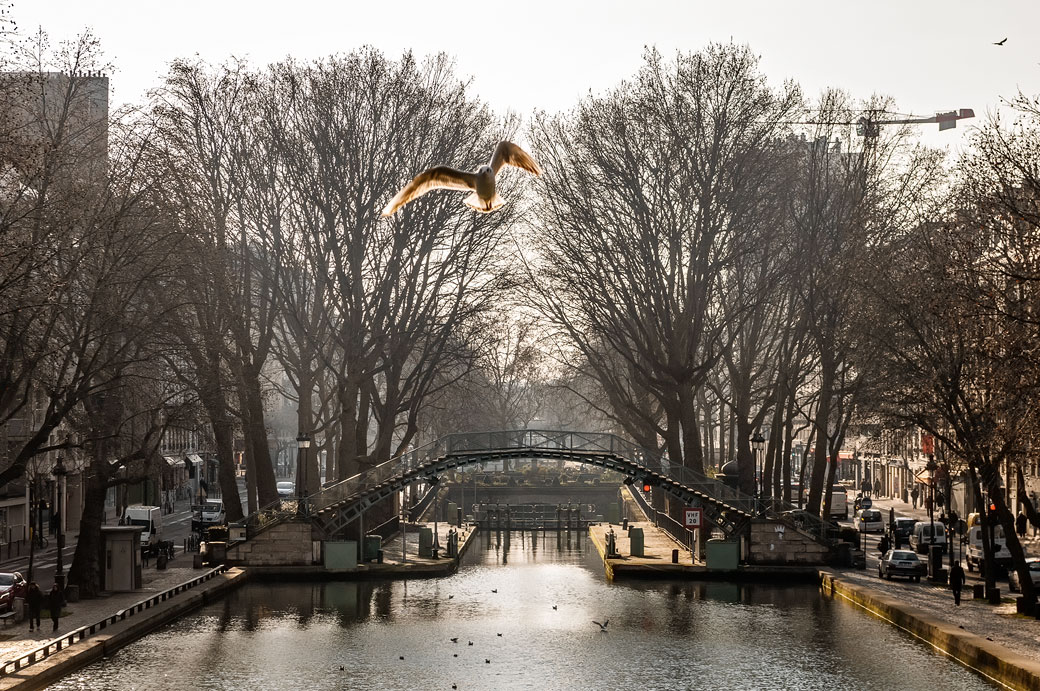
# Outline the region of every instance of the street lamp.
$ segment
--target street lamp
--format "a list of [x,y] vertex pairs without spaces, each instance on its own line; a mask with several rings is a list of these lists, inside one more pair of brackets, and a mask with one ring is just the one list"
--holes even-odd
[[754,435],[751,439],[751,443],[755,456],[756,481],[755,490],[756,507],[761,515],[760,497],[762,493],[762,482],[764,478],[761,477],[760,460],[761,452],[764,447],[765,440],[761,435],[760,431],[756,431]]
[[310,436],[301,431],[297,439],[298,446],[297,469],[297,492],[298,496],[297,509],[298,513],[304,516],[308,515],[306,473],[306,450],[310,447],[311,441]]
[[57,557],[55,576],[55,582],[58,586],[60,591],[65,591],[65,576],[63,566],[63,555],[64,539],[62,528],[64,517],[64,505],[65,481],[67,470],[64,464],[63,456],[59,455],[52,471],[56,481],[58,492],[57,504],[58,520],[56,521]]
[[929,484],[930,498],[928,505],[930,528],[929,551],[929,572],[933,573],[932,556],[932,547],[935,543],[934,522],[935,486],[935,472],[937,469],[937,465],[932,454],[929,454],[925,468],[929,474]]

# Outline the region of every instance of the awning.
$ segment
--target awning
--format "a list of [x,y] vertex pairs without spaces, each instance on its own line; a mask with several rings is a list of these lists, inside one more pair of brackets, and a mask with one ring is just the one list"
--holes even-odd
[[163,459],[168,467],[183,467],[183,463],[181,459],[177,457],[171,456],[162,456]]
[[188,454],[188,458],[192,463],[196,465],[200,465],[203,463],[203,459],[197,454]]

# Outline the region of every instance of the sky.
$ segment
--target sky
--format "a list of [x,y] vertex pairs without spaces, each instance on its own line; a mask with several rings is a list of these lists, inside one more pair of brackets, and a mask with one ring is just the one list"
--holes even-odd
[[761,58],[761,69],[775,86],[791,78],[811,97],[828,87],[842,88],[861,99],[880,93],[894,97],[900,112],[931,117],[936,111],[973,108],[977,119],[959,123],[957,129],[939,133],[936,125],[921,126],[924,144],[959,148],[967,131],[1016,93],[1040,94],[1040,0],[875,0],[871,2],[840,0],[600,0],[592,2],[565,0],[482,1],[461,3],[363,0],[269,2],[265,0],[13,0],[13,14],[22,32],[43,28],[54,41],[72,38],[88,27],[96,34],[115,69],[110,73],[113,105],[142,102],[148,89],[159,84],[170,59],[196,55],[215,64],[235,55],[261,66],[290,55],[303,60],[371,45],[394,57],[411,48],[419,56],[443,51],[455,57],[459,75],[472,77],[474,92],[500,112],[566,111],[587,93],[602,93],[638,71],[646,47],[655,46],[666,55],[696,51],[713,42],[747,43]]

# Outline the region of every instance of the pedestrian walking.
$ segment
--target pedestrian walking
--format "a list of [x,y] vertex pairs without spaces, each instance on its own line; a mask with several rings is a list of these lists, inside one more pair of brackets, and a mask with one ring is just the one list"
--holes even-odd
[[1027,519],[1024,513],[1021,510],[1016,517],[1016,532],[1020,538],[1025,538],[1027,530]]
[[916,509],[918,500],[920,494],[919,490],[915,484],[911,492],[911,497],[914,509]]
[[875,479],[874,488],[874,497],[880,497],[882,489],[880,479]]
[[885,534],[880,538],[878,547],[882,557],[888,552],[891,547],[891,543],[888,535]]
[[50,611],[50,615],[53,623],[53,631],[57,631],[59,623],[59,619],[64,603],[64,594],[59,588],[58,584],[54,583],[47,596],[48,606]]
[[29,583],[26,594],[26,602],[30,626],[29,630],[33,632],[35,624],[35,629],[41,629],[41,615],[44,596],[37,583],[34,581]]
[[961,592],[965,582],[965,573],[959,561],[953,563],[953,565],[950,571],[950,586],[953,592],[956,606],[960,606]]

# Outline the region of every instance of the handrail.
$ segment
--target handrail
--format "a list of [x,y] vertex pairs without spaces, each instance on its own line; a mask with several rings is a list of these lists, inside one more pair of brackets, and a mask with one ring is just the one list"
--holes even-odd
[[47,642],[40,646],[11,660],[0,662],[0,677],[8,676],[45,659],[76,643],[84,640],[110,625],[123,621],[137,613],[150,608],[180,593],[195,587],[219,574],[226,572],[230,567],[221,565],[204,574],[119,610],[114,614],[92,624],[88,624]]
[[[628,472],[658,482],[672,482],[701,497],[747,516],[779,517],[783,512],[795,509],[794,505],[779,501],[765,502],[694,470],[673,462],[667,458],[611,433],[604,433],[528,429],[516,430],[450,434],[426,445],[405,453],[348,478],[332,483],[308,498],[311,516],[347,503],[374,488],[388,487],[400,478],[419,475],[432,465],[445,459],[476,456],[497,452],[530,452],[534,457],[540,452],[573,456],[609,456],[625,460],[631,467]],[[276,510],[266,508],[247,517],[246,523],[263,525],[270,521],[278,521],[293,514],[280,504]],[[825,535],[823,526],[814,525],[821,536]]]

